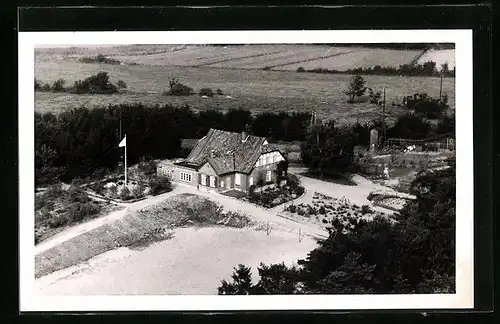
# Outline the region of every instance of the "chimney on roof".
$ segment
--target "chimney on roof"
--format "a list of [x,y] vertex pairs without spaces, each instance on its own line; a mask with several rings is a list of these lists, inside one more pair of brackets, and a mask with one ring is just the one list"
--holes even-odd
[[249,126],[250,125],[246,124],[244,129],[241,134],[242,134],[242,142],[245,142],[247,139],[249,135]]

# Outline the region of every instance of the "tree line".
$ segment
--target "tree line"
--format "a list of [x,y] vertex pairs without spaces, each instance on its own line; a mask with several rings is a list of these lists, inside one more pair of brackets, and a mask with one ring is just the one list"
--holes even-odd
[[[213,110],[195,112],[187,106],[177,107],[171,105],[153,106],[135,103],[88,109],[83,107],[70,110],[57,115],[50,113],[35,113],[35,150],[37,183],[61,180],[67,181],[90,174],[97,169],[111,169],[116,167],[121,158],[121,151],[117,146],[120,140],[120,118],[122,134],[127,134],[128,156],[129,163],[137,163],[141,158],[150,159],[178,158],[181,153],[181,138],[202,138],[211,127],[233,132],[241,132],[249,127],[251,134],[267,138],[272,141],[309,141],[314,144],[317,136],[316,130],[311,133],[310,124],[311,114],[307,112],[293,113],[279,113],[265,112],[253,116],[249,110],[233,109],[225,113]],[[402,115],[387,132],[392,137],[420,139],[432,134],[446,133],[454,129],[454,118],[447,116],[438,122],[436,126],[431,125],[426,119],[414,114]],[[369,132],[372,127],[381,130],[381,120],[375,120],[370,124],[357,122],[346,126],[342,140],[350,146],[369,144]],[[331,125],[317,126],[321,141],[318,145],[329,146],[331,141],[338,143],[337,132],[332,121]],[[331,154],[338,153],[332,150]]]
[[127,158],[130,163],[137,163],[141,158],[150,159],[179,157],[181,138],[202,138],[211,127],[234,132],[241,132],[249,126],[252,134],[275,140],[300,141],[305,138],[310,117],[310,113],[298,113],[286,114],[264,113],[254,116],[248,110],[234,109],[224,113],[213,110],[195,112],[187,106],[177,107],[170,105],[161,106],[159,105],[151,106],[138,103],[115,105],[93,109],[77,108],[57,115],[50,113],[35,113],[35,163],[38,183],[61,180],[68,181],[78,177],[83,177],[100,168],[114,169],[121,160],[121,151],[117,146],[120,140],[120,119],[122,134],[127,134]]
[[444,77],[455,77],[455,67],[450,70],[448,63],[443,63],[440,70],[437,69],[435,62],[429,61],[422,64],[405,64],[398,67],[383,67],[379,65],[376,65],[372,67],[341,70],[322,68],[309,69],[307,70],[300,66],[296,71],[300,73],[308,72],[313,73],[336,74],[350,74],[373,75],[396,76],[417,76],[438,77],[442,75]]
[[418,198],[407,203],[396,217],[395,223],[379,216],[371,221],[353,220],[347,229],[338,219],[334,219],[328,229],[328,238],[318,241],[318,247],[311,251],[305,259],[297,261],[297,265],[289,266],[282,263],[266,265],[262,263],[257,269],[259,277],[257,282],[252,281],[251,268],[241,264],[235,268],[230,279],[222,281],[218,291],[220,295],[273,294],[381,294],[396,293],[400,294],[421,293],[455,293],[455,246],[456,202],[455,187],[456,175],[454,158],[449,163],[449,168],[439,171],[423,173],[412,183],[412,192]]

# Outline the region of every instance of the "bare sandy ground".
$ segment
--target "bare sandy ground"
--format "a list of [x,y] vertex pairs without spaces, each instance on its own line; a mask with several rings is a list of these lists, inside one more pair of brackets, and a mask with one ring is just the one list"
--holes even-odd
[[304,237],[300,243],[296,234],[273,229],[268,237],[265,231],[257,231],[253,229],[239,229],[219,227],[175,229],[174,238],[154,244],[142,250],[133,250],[122,248],[102,254],[82,264],[52,273],[36,280],[35,287],[38,295],[141,295],[167,294],[172,295],[185,294],[196,295],[217,294],[217,289],[222,279],[230,279],[233,267],[241,263],[252,267],[254,280],[258,280],[256,267],[261,263],[277,263],[284,262],[289,265],[306,256],[308,252],[317,247],[315,239]]

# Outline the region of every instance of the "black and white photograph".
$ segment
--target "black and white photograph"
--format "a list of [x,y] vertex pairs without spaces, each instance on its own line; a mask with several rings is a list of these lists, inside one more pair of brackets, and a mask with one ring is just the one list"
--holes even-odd
[[[29,290],[30,305],[49,305],[56,298],[69,310],[67,303],[85,300],[99,309],[99,297],[119,308],[120,298],[169,298],[167,307],[239,308],[249,304],[241,299],[220,296],[244,295],[256,302],[255,309],[382,307],[382,297],[393,307],[464,307],[472,304],[472,181],[472,71],[471,34],[466,31],[367,31],[296,32],[245,32],[247,39],[235,32],[207,32],[203,33],[162,32],[161,38],[147,32],[29,33],[19,39],[27,63],[20,71],[20,83],[25,89],[19,100],[27,104],[20,119],[20,154],[26,154],[20,187],[33,197],[21,206],[29,216],[21,218],[21,260],[33,265],[21,269],[24,292]],[[197,297],[202,305],[178,306],[174,298]],[[316,303],[309,305],[296,298],[312,298]],[[265,295],[280,295],[281,300],[264,299]]]

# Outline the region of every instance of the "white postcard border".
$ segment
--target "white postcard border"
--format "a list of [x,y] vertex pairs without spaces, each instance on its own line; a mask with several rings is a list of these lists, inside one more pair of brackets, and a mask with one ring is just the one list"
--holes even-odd
[[[155,32],[20,32],[18,40],[19,55],[19,191],[20,311],[166,311],[277,310],[431,309],[473,308],[473,181],[472,34],[471,30],[347,30],[322,31],[185,31]],[[34,50],[35,46],[72,44],[77,45],[178,44],[238,44],[243,43],[262,44],[297,43],[402,43],[420,43],[447,42],[456,44],[456,85],[455,89],[456,101],[457,212],[456,233],[456,294],[436,295],[338,295],[222,296],[86,296],[82,297],[62,296],[38,296],[34,290],[34,140]]]

